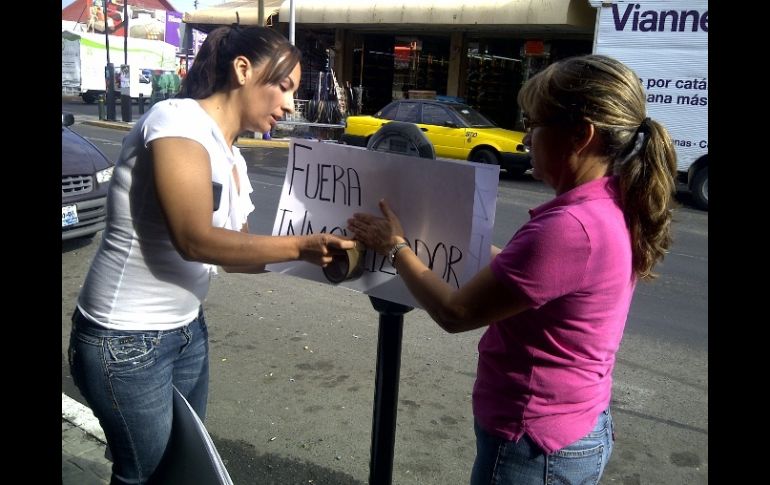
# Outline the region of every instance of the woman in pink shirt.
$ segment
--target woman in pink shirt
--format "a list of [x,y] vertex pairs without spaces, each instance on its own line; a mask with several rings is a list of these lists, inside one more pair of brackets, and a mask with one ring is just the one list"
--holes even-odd
[[411,292],[435,321],[448,332],[460,332],[488,326],[479,344],[479,363],[472,397],[478,451],[471,476],[471,485],[493,484],[597,483],[611,454],[613,438],[610,410],[612,373],[636,282],[654,279],[653,268],[670,246],[671,203],[675,188],[676,161],[672,142],[664,127],[646,116],[645,94],[636,74],[621,62],[604,56],[591,55],[559,60],[531,78],[519,92],[534,176],[555,189],[555,198],[530,211],[531,219],[517,231],[503,249],[492,247],[492,263],[455,291],[421,261],[409,247],[398,219],[383,200],[380,205],[385,218],[359,213],[349,220],[349,230],[368,247],[387,255]]

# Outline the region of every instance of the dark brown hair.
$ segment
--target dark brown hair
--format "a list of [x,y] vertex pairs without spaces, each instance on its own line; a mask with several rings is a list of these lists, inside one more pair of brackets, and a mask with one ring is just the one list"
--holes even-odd
[[302,54],[283,35],[272,29],[255,26],[224,26],[216,29],[209,33],[196,56],[193,64],[183,81],[177,97],[184,98],[203,99],[217,92],[229,89],[233,75],[232,62],[237,56],[244,56],[255,66],[265,63],[261,75],[257,82],[264,84],[278,84],[290,74],[300,60]]
[[633,271],[640,279],[652,279],[657,276],[651,270],[665,255],[672,242],[671,229],[673,196],[675,192],[676,156],[672,141],[665,127],[647,117],[645,92],[637,75],[628,66],[610,57],[598,55],[588,55],[565,59],[552,64],[531,78],[520,90],[518,101],[522,109],[534,119],[545,121],[588,122],[593,124],[604,144],[605,154],[611,162],[612,171],[619,176],[622,206],[632,239]]

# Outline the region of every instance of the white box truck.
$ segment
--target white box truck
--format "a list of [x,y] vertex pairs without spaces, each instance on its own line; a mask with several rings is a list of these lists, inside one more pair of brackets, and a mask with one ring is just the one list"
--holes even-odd
[[[62,31],[62,95],[80,95],[85,103],[94,103],[98,96],[105,93],[106,86],[105,73],[107,62],[106,40],[105,35],[70,31]],[[163,41],[134,38],[128,38],[129,91],[132,98],[138,98],[140,93],[149,100],[152,93],[151,70],[176,71],[176,47]],[[120,36],[109,36],[110,61],[115,67],[116,80],[115,91],[116,97],[121,95],[119,80],[122,65],[125,61],[124,48],[124,38]]]
[[708,210],[708,0],[665,0],[615,1],[588,0],[592,6],[598,8],[593,53],[614,57],[634,69],[646,91],[648,116],[663,124],[669,131],[676,149],[679,180],[687,184],[696,206]]

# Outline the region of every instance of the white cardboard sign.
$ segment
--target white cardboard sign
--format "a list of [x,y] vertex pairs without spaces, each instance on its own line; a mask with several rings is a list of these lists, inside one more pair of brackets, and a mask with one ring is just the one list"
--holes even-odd
[[[329,233],[348,236],[346,220],[358,211],[381,215],[377,202],[383,197],[400,219],[407,239],[420,259],[445,281],[457,288],[466,282],[489,262],[492,229],[494,222],[499,174],[499,166],[444,159],[435,160],[368,150],[363,148],[298,139],[291,139],[286,175],[273,227],[273,235],[301,235],[315,233]],[[364,274],[357,279],[345,281],[337,285],[401,304],[420,307],[385,258],[367,249],[364,261]],[[320,267],[306,262],[291,262],[267,265],[269,270],[329,284]]]

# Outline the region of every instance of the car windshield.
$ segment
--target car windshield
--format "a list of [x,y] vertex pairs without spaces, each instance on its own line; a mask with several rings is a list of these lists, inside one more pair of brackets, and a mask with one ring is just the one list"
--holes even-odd
[[484,127],[495,127],[495,124],[480,113],[467,105],[447,105],[465,121],[469,127],[481,128]]

